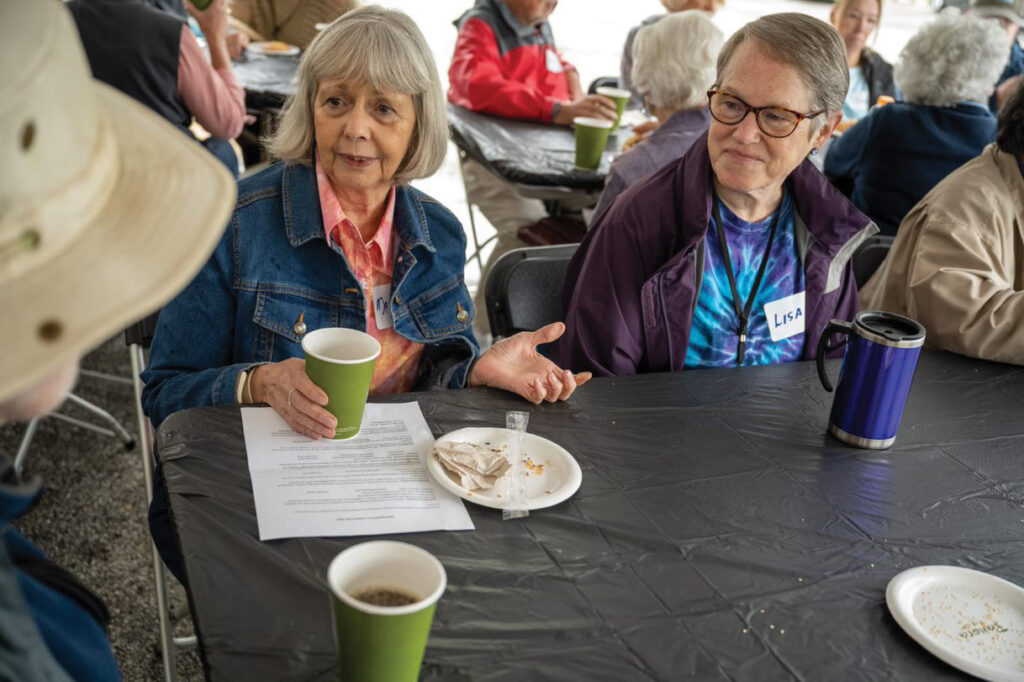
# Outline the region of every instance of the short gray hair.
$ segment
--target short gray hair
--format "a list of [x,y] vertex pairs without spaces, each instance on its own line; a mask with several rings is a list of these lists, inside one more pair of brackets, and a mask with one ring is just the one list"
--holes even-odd
[[367,6],[344,14],[327,27],[309,46],[299,62],[296,92],[285,103],[277,131],[266,141],[268,151],[274,156],[289,163],[311,164],[315,137],[313,109],[319,83],[326,79],[338,79],[366,84],[380,91],[397,91],[412,96],[416,119],[409,149],[394,175],[397,184],[432,175],[442,164],[447,148],[447,125],[444,99],[434,58],[421,32],[407,15],[399,11]]
[[724,40],[723,34],[703,11],[693,10],[670,14],[654,23],[644,27],[637,33],[634,44],[632,78],[635,88],[646,96],[650,106],[675,110],[698,107],[706,100],[706,91],[714,84],[716,59]]
[[1004,32],[998,23],[970,15],[944,14],[922,28],[907,42],[894,69],[894,78],[908,103],[942,107],[953,106],[964,101],[987,102],[1008,59]]
[[[828,114],[841,111],[849,88],[849,74],[844,43],[834,28],[821,20],[799,13],[778,13],[764,16],[747,24],[729,38],[719,55],[716,78],[719,85],[733,54],[744,41],[751,40],[770,57],[795,69],[811,93],[811,110],[823,110]],[[812,131],[819,131],[826,121],[824,117],[816,117]]]

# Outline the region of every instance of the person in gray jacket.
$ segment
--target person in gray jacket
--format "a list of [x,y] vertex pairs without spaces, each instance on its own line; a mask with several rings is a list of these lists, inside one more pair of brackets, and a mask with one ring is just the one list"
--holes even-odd
[[660,127],[613,161],[594,213],[595,218],[611,205],[619,194],[637,181],[682,156],[698,137],[707,130],[710,118],[707,108],[706,90],[714,83],[715,62],[723,42],[723,34],[713,23],[707,13],[700,11],[688,11],[672,14],[640,31],[635,42],[633,72],[634,84],[643,95],[645,108],[657,118]]

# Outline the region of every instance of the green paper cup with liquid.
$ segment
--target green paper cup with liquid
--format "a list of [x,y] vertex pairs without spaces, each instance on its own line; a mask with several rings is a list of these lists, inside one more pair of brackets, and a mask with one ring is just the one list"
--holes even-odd
[[607,86],[597,87],[596,93],[611,99],[615,102],[617,111],[616,119],[612,128],[612,132],[616,131],[620,124],[621,118],[631,96],[630,91],[615,87]]
[[339,679],[366,682],[415,682],[418,678],[437,602],[446,589],[446,573],[440,561],[427,551],[407,543],[391,541],[372,541],[355,545],[338,554],[330,564],[327,577],[332,596],[335,633],[338,650]]
[[579,168],[589,170],[595,170],[599,168],[603,152],[614,122],[608,120],[588,117],[576,117],[573,121],[575,133],[575,165]]
[[337,420],[334,439],[348,439],[358,435],[372,377],[375,361],[381,350],[379,342],[370,335],[358,330],[343,328],[324,328],[307,333],[302,339],[302,346],[305,353],[305,370],[310,379],[328,395],[326,408]]

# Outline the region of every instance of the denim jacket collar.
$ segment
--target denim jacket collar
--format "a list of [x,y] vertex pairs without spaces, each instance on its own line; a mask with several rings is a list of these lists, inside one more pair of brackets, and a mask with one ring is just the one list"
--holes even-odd
[[[283,169],[282,190],[285,228],[291,245],[297,247],[313,239],[324,239],[323,220],[317,188],[315,171],[312,166],[289,164]],[[433,253],[435,248],[431,240],[424,211],[419,199],[402,184],[396,188],[394,225],[403,250],[410,250],[421,245]]]

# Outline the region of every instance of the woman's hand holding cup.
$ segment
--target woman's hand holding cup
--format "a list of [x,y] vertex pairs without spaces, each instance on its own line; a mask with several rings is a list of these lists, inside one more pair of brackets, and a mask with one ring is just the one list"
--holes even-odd
[[305,360],[298,358],[292,358],[279,362],[260,365],[251,370],[250,389],[254,401],[266,403],[279,413],[294,430],[315,440],[334,437],[337,419],[323,407],[328,403],[328,395],[308,378],[305,369]]

